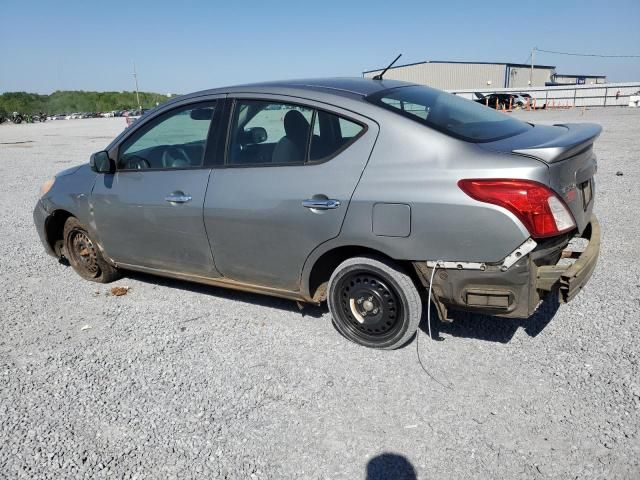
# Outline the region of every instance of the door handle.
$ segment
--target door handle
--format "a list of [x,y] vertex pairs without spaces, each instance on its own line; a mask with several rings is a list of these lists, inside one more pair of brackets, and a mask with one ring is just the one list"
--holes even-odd
[[325,210],[334,209],[338,208],[341,204],[340,200],[332,199],[307,199],[302,202],[303,207],[311,209],[320,210]]
[[165,201],[166,201],[170,203],[186,203],[192,200],[192,196],[182,193],[184,192],[174,192],[169,195],[165,197]]

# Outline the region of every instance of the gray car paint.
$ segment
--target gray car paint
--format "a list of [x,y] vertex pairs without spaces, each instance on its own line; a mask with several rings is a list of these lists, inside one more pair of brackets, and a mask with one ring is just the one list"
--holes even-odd
[[[353,197],[342,235],[344,240],[358,245],[363,235],[369,248],[382,249],[393,258],[410,260],[443,259],[466,261],[499,261],[529,237],[528,231],[516,218],[499,207],[474,201],[457,187],[457,181],[462,178],[525,178],[547,182],[547,167],[535,160],[485,152],[476,146],[446,136],[410,120],[395,116],[381,124],[381,131],[372,156]],[[374,235],[370,228],[372,209],[375,202],[411,204],[411,236],[404,238],[391,238]]]
[[[92,192],[92,202],[95,222],[101,234],[102,243],[108,245],[107,252],[112,261],[122,265],[134,267],[138,266],[172,272],[178,272],[213,278],[221,276],[215,267],[203,219],[203,206],[211,172],[210,168],[195,169],[118,171],[114,174],[103,175],[96,182]],[[156,108],[137,121],[134,128],[127,129],[107,148],[111,158],[118,159],[119,145],[127,138],[144,128],[151,121],[169,110],[188,104],[198,103],[198,97],[187,100],[182,98],[170,103],[170,108]],[[192,197],[188,203],[172,203],[165,199],[173,194],[184,194]],[[207,95],[206,100],[220,100],[225,95]]]
[[92,235],[97,237],[98,235],[94,227],[90,203],[91,190],[97,175],[96,173],[91,170],[88,164],[85,164],[64,170],[56,175],[54,186],[41,199],[42,206],[50,215],[59,210],[60,211],[69,212],[78,219],[91,230]]
[[[101,240],[111,259],[120,263],[215,277],[220,276],[215,268],[202,216],[204,202],[210,173],[210,169],[186,169],[181,170],[147,171],[142,170],[120,171],[112,175],[102,175],[95,183],[92,194],[92,201],[96,227],[101,233]],[[191,201],[181,204],[170,203],[164,198],[175,192],[181,192],[192,197]]]
[[[125,258],[134,265],[183,274],[191,272],[214,278],[222,274],[239,281],[297,290],[307,297],[309,276],[317,259],[330,250],[342,246],[356,245],[373,249],[396,259],[498,262],[529,237],[528,231],[514,215],[500,207],[472,200],[456,186],[460,178],[524,178],[550,184],[561,190],[566,179],[559,171],[551,182],[549,165],[539,159],[463,142],[363,101],[362,96],[382,89],[410,85],[403,82],[356,79],[309,80],[241,86],[194,93],[169,102],[153,111],[115,139],[106,150],[115,158],[119,144],[145,123],[176,106],[226,95],[258,98],[272,95],[357,116],[371,127],[368,133],[337,157],[324,164],[292,167],[219,168],[184,171],[139,173],[139,179],[120,180],[127,174],[119,172],[111,177],[130,184],[117,198],[121,205],[109,212],[110,195],[106,191],[109,176],[99,175],[94,194],[100,205],[92,211],[87,200],[96,176],[85,166],[66,178],[73,181],[56,182],[47,200],[52,208],[66,209],[92,230],[109,257]],[[376,235],[372,226],[374,205],[381,203],[410,205],[410,236]],[[193,210],[158,207],[165,195],[183,187],[199,196]],[[317,193],[346,200],[338,210],[316,214],[302,207],[301,201]],[[203,229],[197,228],[197,205],[202,201]],[[212,248],[208,253],[202,235],[206,224],[205,236]],[[170,180],[168,173],[186,178]],[[113,240],[124,234],[129,241]],[[566,172],[581,165],[564,166]]]
[[[561,196],[571,211],[580,233],[584,230],[592,215],[593,203],[584,208],[581,192],[576,189],[584,182],[593,178],[597,168],[597,158],[593,148],[593,143],[603,129],[597,124],[563,124],[550,126],[537,125],[523,134],[495,142],[480,144],[482,148],[508,154],[512,152],[516,154],[539,159],[549,165],[549,179],[546,183],[557,193]],[[592,191],[595,193],[595,183],[592,179]]]
[[84,165],[75,165],[77,166],[70,167],[57,173],[55,178],[59,178],[65,176],[74,174],[74,173],[80,169]]
[[[321,243],[338,236],[354,190],[368,159],[378,134],[378,125],[369,119],[338,108],[299,98],[263,94],[258,98],[286,102],[303,102],[310,107],[317,107],[357,121],[367,126],[363,135],[350,146],[329,161],[316,164],[293,166],[268,166],[220,168],[214,170],[204,208],[204,217],[217,268],[225,277],[238,281],[272,286],[278,288],[297,290],[301,270],[310,253]],[[322,197],[341,201],[340,207],[332,210],[318,211],[302,207],[303,200]],[[251,94],[236,94],[236,98],[257,98]]]

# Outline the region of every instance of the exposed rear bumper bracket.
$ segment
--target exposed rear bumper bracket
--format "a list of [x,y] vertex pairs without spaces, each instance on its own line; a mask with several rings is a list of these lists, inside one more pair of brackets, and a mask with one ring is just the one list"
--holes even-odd
[[559,298],[561,302],[566,303],[572,300],[580,291],[587,282],[594,271],[599,256],[601,231],[599,224],[595,216],[593,216],[584,231],[582,237],[588,240],[589,242],[586,248],[572,265],[564,265],[558,264],[538,267],[537,274],[536,288],[547,291],[559,287]]
[[512,256],[518,260],[505,269],[505,261],[498,265],[468,264],[453,262],[412,262],[424,287],[428,289],[434,268],[442,269],[433,277],[432,298],[444,320],[449,307],[505,317],[526,318],[533,314],[546,293],[557,289],[559,301],[565,303],[573,299],[588,281],[596,266],[600,247],[600,226],[593,215],[581,236],[566,240],[538,245],[534,250],[528,251],[535,242],[525,242],[515,251],[521,254]]
[[[503,272],[507,270],[520,259],[525,256],[536,248],[537,244],[532,238],[529,238],[503,259],[501,264],[495,265],[491,264],[493,268],[498,267]],[[485,271],[487,268],[487,264],[483,262],[449,261],[444,261],[440,260],[434,261],[428,260],[430,261],[426,261],[427,267],[432,268],[436,267],[441,269],[472,270],[478,270]]]

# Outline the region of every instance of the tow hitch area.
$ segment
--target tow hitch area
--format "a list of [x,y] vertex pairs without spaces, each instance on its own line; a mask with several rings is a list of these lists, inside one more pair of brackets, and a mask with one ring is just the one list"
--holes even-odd
[[[556,265],[538,266],[536,288],[546,291],[550,291],[559,286],[559,298],[562,303],[566,303],[572,300],[580,291],[587,282],[594,271],[598,259],[600,247],[600,227],[596,217],[592,216],[590,222],[585,229],[582,236],[572,240],[562,253],[562,257]],[[589,243],[584,247],[585,239]]]

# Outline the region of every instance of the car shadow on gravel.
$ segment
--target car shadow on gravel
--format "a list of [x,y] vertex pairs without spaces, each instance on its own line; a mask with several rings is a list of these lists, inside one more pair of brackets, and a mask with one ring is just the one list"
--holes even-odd
[[[433,338],[442,340],[441,333],[455,337],[461,337],[501,343],[508,343],[513,337],[518,329],[522,328],[529,337],[535,337],[542,332],[554,317],[559,307],[557,293],[552,293],[538,308],[534,315],[526,319],[503,318],[467,312],[451,310],[448,315],[454,320],[450,323],[439,321],[437,312],[433,304],[431,314],[431,327]],[[428,334],[428,324],[426,314],[420,324],[421,330]]]
[[[434,340],[443,340],[440,334],[456,337],[470,338],[501,343],[508,343],[513,337],[518,329],[522,328],[530,337],[535,337],[548,325],[555,315],[559,307],[557,294],[551,294],[539,307],[535,314],[527,319],[510,319],[453,310],[448,313],[453,320],[451,323],[439,321],[437,310],[431,304],[431,329]],[[149,284],[159,285],[182,290],[251,304],[263,307],[272,308],[293,312],[298,312],[303,316],[308,316],[314,318],[320,318],[329,311],[325,302],[319,306],[311,304],[304,304],[303,308],[299,308],[295,301],[253,293],[212,286],[182,280],[166,278],[138,272],[128,271],[124,273],[127,278]],[[428,335],[428,323],[425,307],[420,325],[420,329]]]
[[300,312],[302,316],[309,316],[315,318],[321,318],[328,310],[325,303],[320,306],[306,303],[302,309],[298,307],[295,301],[254,293],[213,286],[175,279],[157,276],[138,272],[126,271],[124,277],[145,283],[168,287],[201,294],[209,295],[230,300],[253,304],[259,306],[278,309],[295,312]]

